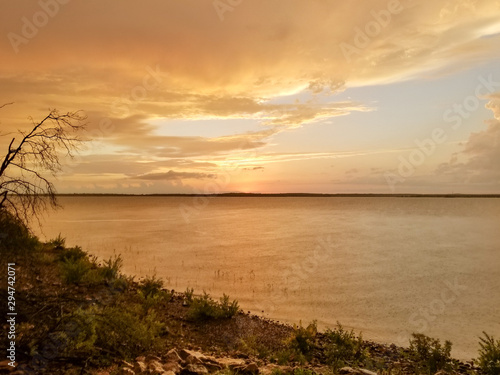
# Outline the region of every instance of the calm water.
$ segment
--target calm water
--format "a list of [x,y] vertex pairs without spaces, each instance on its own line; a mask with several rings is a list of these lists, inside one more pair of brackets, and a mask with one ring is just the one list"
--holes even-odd
[[78,245],[104,259],[118,252],[124,259],[124,272],[141,276],[155,274],[165,279],[167,286],[183,292],[189,286],[200,293],[204,290],[217,297],[225,293],[238,299],[244,309],[279,320],[306,324],[316,318],[320,327],[333,327],[337,321],[348,327],[363,332],[365,338],[406,345],[411,332],[418,332],[454,342],[454,356],[469,360],[477,354],[477,338],[483,330],[500,337],[500,199],[392,198],[252,198],[132,197],[62,197],[63,209],[49,216],[43,230],[44,238],[54,238],[61,232],[69,245]]

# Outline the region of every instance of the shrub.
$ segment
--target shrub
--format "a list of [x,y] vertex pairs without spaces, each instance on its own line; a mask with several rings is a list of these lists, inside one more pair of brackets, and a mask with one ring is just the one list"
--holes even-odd
[[289,339],[288,344],[292,349],[297,351],[306,356],[311,352],[314,347],[317,333],[317,323],[318,322],[314,321],[308,325],[307,328],[302,327],[302,323],[299,324],[299,326],[294,325],[294,331]]
[[193,301],[194,289],[192,288],[186,288],[186,292],[185,290],[184,294],[187,302],[190,303]]
[[60,250],[64,248],[65,246],[66,240],[59,232],[59,234],[56,238],[49,241],[49,245],[53,246],[54,249]]
[[281,350],[276,353],[276,361],[278,365],[289,365],[290,363],[297,362],[301,364],[305,364],[307,361],[306,357],[299,351],[296,350],[289,347],[288,348]]
[[120,275],[120,271],[123,264],[123,260],[121,256],[122,255],[115,255],[114,257],[110,257],[109,260],[104,260],[104,265],[99,268],[102,277],[107,280],[112,280],[117,279]]
[[81,247],[77,246],[75,247],[66,249],[60,253],[59,253],[58,257],[57,257],[59,261],[73,261],[73,262],[87,257],[89,255],[84,251],[83,251]]
[[65,282],[69,284],[78,284],[83,282],[85,277],[88,273],[91,268],[91,266],[87,258],[81,258],[76,260],[70,259],[64,260],[61,264],[61,269],[62,277]]
[[496,340],[485,332],[483,332],[485,337],[480,337],[480,343],[479,357],[476,361],[477,365],[483,370],[483,372],[489,375],[500,375],[500,340]]
[[108,260],[105,260],[103,265],[98,264],[96,257],[91,257],[78,246],[73,248],[65,249],[57,256],[61,264],[61,272],[63,280],[67,283],[72,284],[78,284],[82,283],[92,285],[102,284],[106,281],[112,282],[121,288],[126,288],[128,282],[116,282],[121,278],[120,271],[123,262],[120,255],[112,257]]
[[42,343],[34,350],[43,351],[47,341],[56,342],[61,355],[66,357],[83,360],[88,360],[96,364],[108,364],[117,359],[129,360],[147,351],[158,349],[160,345],[159,337],[165,326],[156,319],[155,313],[144,314],[140,305],[134,304],[120,304],[122,305],[103,307],[93,306],[86,309],[79,309],[63,318],[58,330],[49,334],[49,339]]
[[224,294],[222,295],[224,296],[220,298],[220,303],[218,306],[218,310],[219,310],[218,314],[220,318],[229,318],[237,314],[239,310],[239,305],[237,301],[237,300],[230,301],[230,297],[228,295]]
[[139,286],[140,290],[145,298],[149,298],[153,297],[157,295],[162,291],[163,285],[164,285],[163,280],[159,279],[154,275],[151,277],[147,277],[144,279],[140,281]]
[[423,372],[433,374],[440,370],[451,370],[451,353],[452,343],[446,340],[443,347],[438,339],[431,338],[423,334],[419,334],[413,333],[410,342],[409,352],[410,358],[414,361],[415,371]]
[[39,242],[37,238],[32,235],[27,227],[22,222],[7,211],[0,208],[0,253],[22,253],[31,252],[39,247]]
[[253,336],[248,336],[243,339],[241,339],[239,347],[241,351],[253,356],[263,359],[267,358],[271,355],[271,351],[266,345],[262,343],[258,336],[252,335]]
[[363,348],[363,342],[361,334],[357,337],[353,330],[349,331],[345,330],[341,324],[337,321],[337,327],[332,330],[328,328],[325,333],[328,343],[325,352],[327,362],[335,371],[340,368],[346,365],[355,365],[363,361],[367,358],[366,352]]
[[230,303],[229,297],[224,294],[219,303],[213,300],[205,291],[203,296],[194,298],[192,303],[188,311],[188,317],[192,320],[203,320],[212,318],[217,319],[231,318],[233,316],[237,313],[239,309],[238,302],[235,300]]

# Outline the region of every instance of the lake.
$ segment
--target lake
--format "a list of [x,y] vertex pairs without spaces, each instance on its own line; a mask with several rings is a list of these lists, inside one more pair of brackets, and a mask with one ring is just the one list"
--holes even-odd
[[138,276],[155,275],[164,279],[166,287],[180,291],[192,286],[197,294],[205,291],[218,298],[225,293],[237,299],[244,310],[285,322],[307,324],[315,318],[321,328],[334,327],[338,320],[346,327],[362,332],[364,338],[407,346],[411,332],[417,332],[453,342],[453,355],[464,360],[477,356],[478,338],[483,331],[500,338],[500,198],[310,197],[160,197],[156,196],[80,197],[60,197],[63,208],[46,216],[41,238],[51,239],[61,233],[69,246],[78,245],[102,259],[120,253],[124,260],[124,272]]

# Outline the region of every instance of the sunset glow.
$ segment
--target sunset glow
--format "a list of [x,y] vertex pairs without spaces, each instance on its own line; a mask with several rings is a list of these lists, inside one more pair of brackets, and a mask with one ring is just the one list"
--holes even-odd
[[[429,193],[500,193],[500,2],[496,0],[455,0],[285,1],[246,0],[221,3],[206,0],[160,1],[81,1],[43,0],[5,3],[0,16],[0,104],[14,102],[0,110],[1,135],[30,127],[29,116],[40,120],[52,107],[64,112],[82,110],[88,115],[87,146],[76,159],[68,161],[56,184],[60,193],[190,193],[194,192]],[[0,137],[0,148],[6,149],[10,137]]]

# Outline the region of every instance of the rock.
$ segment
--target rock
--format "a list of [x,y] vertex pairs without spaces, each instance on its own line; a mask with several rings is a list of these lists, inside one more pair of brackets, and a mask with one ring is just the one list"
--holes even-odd
[[225,368],[227,368],[231,369],[232,367],[244,365],[245,363],[245,361],[241,359],[227,358],[219,358],[217,362]]
[[215,358],[211,357],[207,357],[206,359],[202,361],[203,365],[211,372],[216,372],[222,370],[224,366],[221,365]]
[[165,371],[163,367],[162,363],[156,360],[151,360],[147,365],[147,369],[151,375],[152,374],[159,375],[164,373]]
[[279,369],[281,371],[280,366],[273,364],[269,364],[260,369],[260,374],[263,375],[270,375],[274,373],[277,373]]
[[241,372],[244,374],[258,374],[259,372],[259,365],[258,367],[257,363],[254,362],[247,365],[243,368]]
[[122,363],[123,367],[133,368],[134,366],[133,364],[123,360]]
[[181,371],[181,367],[178,362],[170,361],[163,364],[163,370],[167,372],[172,372],[175,374],[179,374]]
[[133,369],[128,367],[124,367],[120,369],[119,369],[117,373],[119,375],[135,375],[135,373]]
[[192,364],[188,364],[181,372],[182,375],[201,375],[208,374],[208,371],[206,367],[202,365]]
[[205,358],[205,357],[202,353],[190,350],[184,349],[182,349],[179,354],[182,359],[185,360],[189,357],[191,356],[195,357],[199,359]]
[[[146,364],[142,361],[136,360],[135,364],[134,365],[134,372],[138,374],[139,374],[146,371],[147,369],[147,368]],[[144,359],[144,357],[137,357],[140,358]]]
[[161,360],[162,359],[157,356],[152,355],[148,355],[146,356],[144,361],[147,362],[156,361],[160,362]]
[[7,372],[12,371],[16,368],[9,365],[10,361],[11,360],[5,360],[0,362],[0,370]]
[[376,373],[365,369],[356,368],[356,369],[349,367],[344,367],[339,370],[339,374],[346,374],[365,375],[377,375]]
[[165,371],[163,375],[175,375],[177,374],[172,371]]
[[203,360],[207,359],[206,358],[202,353],[185,349],[183,349],[179,354],[182,359],[183,360],[188,364],[199,365],[203,364]]
[[165,358],[167,361],[168,362],[176,362],[178,363],[182,361],[182,358],[181,358],[176,350],[177,349],[170,349],[172,350],[168,351],[165,357]]
[[231,366],[231,364],[229,367],[231,370],[240,374],[246,374],[250,375],[253,374],[257,374],[259,373],[259,369],[258,365],[254,362],[248,364],[235,365]]

